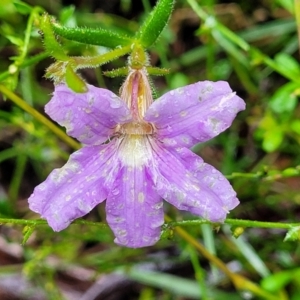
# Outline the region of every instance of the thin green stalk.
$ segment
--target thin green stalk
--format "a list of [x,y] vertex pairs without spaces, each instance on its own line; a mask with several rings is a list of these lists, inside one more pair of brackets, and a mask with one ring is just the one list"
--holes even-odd
[[229,58],[234,69],[236,73],[239,78],[240,82],[244,84],[243,85],[247,91],[250,95],[257,95],[258,93],[258,87],[252,80],[249,74],[245,69],[243,65],[238,62],[234,57],[230,56],[229,57]]
[[[212,254],[197,240],[187,232],[183,229],[179,227],[173,228],[177,233],[180,236],[189,244],[199,251],[202,256],[203,256],[215,265],[226,275],[227,275],[234,285],[238,290],[247,290],[258,296],[262,297],[268,300],[279,300],[283,298],[274,295],[264,290],[259,286],[247,279],[241,275],[231,272],[231,271],[222,260]],[[173,221],[169,216],[165,215],[165,220],[169,222]]]
[[[223,222],[228,225],[252,228],[263,228],[284,229],[288,230],[295,227],[299,227],[300,223],[288,223],[272,222],[256,221],[240,219],[227,219]],[[180,226],[180,227],[201,225],[204,224],[208,224],[216,226],[221,225],[218,223],[214,223],[210,221],[202,219],[195,219],[197,220],[173,221],[169,221],[166,223],[167,227],[176,227]],[[47,224],[46,220],[39,219],[37,220],[31,220],[21,219],[23,220],[16,219],[12,219],[0,218],[0,223],[31,225]],[[84,224],[98,226],[107,225],[103,223],[97,222],[91,222],[79,219],[73,222],[72,224]]]
[[[22,69],[28,66],[34,65],[35,64],[48,57],[48,54],[45,52],[41,52],[43,53],[40,53],[27,59],[24,61],[19,65],[19,69]],[[13,74],[9,71],[5,71],[0,74],[0,82],[4,80]]]
[[204,300],[209,300],[208,291],[205,280],[205,271],[201,266],[199,262],[198,256],[196,251],[195,248],[189,245],[188,249],[187,249],[189,253],[191,262],[193,266],[195,274],[196,280],[198,281],[199,285],[200,292],[202,297],[201,299]]
[[[246,227],[263,228],[285,229],[291,229],[291,228],[300,226],[300,223],[288,223],[272,222],[256,221],[240,219],[227,219],[223,222],[226,224],[234,226]],[[178,226],[182,227],[183,226],[192,226],[205,224],[218,225],[218,223],[214,223],[210,221],[202,219],[198,219],[196,220],[174,221],[171,222],[166,225],[168,225],[172,227]]]
[[[199,226],[201,226],[203,238],[204,245],[211,254],[216,255],[216,249],[215,244],[213,231],[212,227],[208,224],[202,224]],[[213,280],[216,280],[218,276],[218,273],[216,267],[212,264],[210,264]]]
[[295,15],[297,26],[298,37],[299,51],[299,56],[300,54],[300,0],[295,0],[294,3],[295,11]]
[[253,173],[247,173],[233,172],[232,174],[224,176],[228,179],[240,178],[259,179],[263,177],[264,176],[264,172],[260,171]]
[[125,55],[131,51],[131,45],[130,45],[112,50],[104,54],[92,57],[82,57],[84,56],[76,57],[70,57],[70,61],[75,70],[85,68],[93,68],[97,67],[114,60],[124,55]]
[[28,50],[29,43],[31,35],[32,27],[34,22],[39,15],[39,13],[43,13],[44,11],[44,9],[38,6],[37,6],[32,9],[27,25],[27,27],[25,33],[24,45],[23,45],[21,54],[18,58],[18,66],[20,66],[23,62],[27,54]]
[[260,179],[263,181],[272,181],[284,178],[294,177],[296,176],[300,176],[300,166],[295,166],[297,167],[293,167],[282,170],[274,170],[260,171],[252,173],[245,173],[233,172],[232,174],[224,176],[228,179],[241,178],[256,179]]
[[17,157],[16,161],[16,165],[12,179],[10,185],[8,195],[9,193],[10,205],[13,211],[15,209],[15,205],[19,193],[19,189],[21,184],[25,169],[27,160],[27,156],[23,153],[20,153]]
[[80,144],[71,138],[67,135],[59,128],[49,120],[32,107],[28,104],[21,98],[7,88],[3,85],[0,84],[0,92],[25,111],[30,114],[49,129],[66,143],[70,146],[75,149],[79,149],[80,148]]
[[[40,219],[28,220],[30,219],[20,219],[4,218],[0,218],[0,224],[9,224],[18,225],[33,226],[46,225],[48,224],[46,220]],[[79,219],[74,221],[73,221],[71,225],[77,224],[92,226],[96,226],[102,229],[109,229],[108,225],[104,223],[100,222],[94,222],[81,219]]]
[[206,77],[209,79],[213,80],[215,79],[214,76],[213,71],[212,71],[215,64],[215,48],[213,39],[210,35],[208,38],[207,47],[206,64]]
[[13,148],[9,148],[0,152],[0,163],[5,160],[8,159],[12,158],[18,155],[19,153],[19,149],[16,147],[11,147]]
[[142,2],[144,9],[145,13],[148,14],[151,12],[151,6],[149,2],[149,0],[142,0]]

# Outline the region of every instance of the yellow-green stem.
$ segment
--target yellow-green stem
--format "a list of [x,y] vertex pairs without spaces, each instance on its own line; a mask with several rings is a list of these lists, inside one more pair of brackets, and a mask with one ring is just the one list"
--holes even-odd
[[[173,228],[177,233],[180,236],[191,245],[197,249],[200,253],[202,255],[211,262],[215,265],[226,275],[227,275],[234,285],[238,290],[248,290],[257,295],[269,300],[280,300],[279,296],[274,296],[261,288],[241,275],[237,274],[231,272],[223,262],[217,257],[212,254],[200,243],[196,239],[183,229],[179,227]],[[170,217],[166,215],[164,219],[168,222],[172,221]]]
[[297,27],[298,36],[299,50],[299,56],[300,54],[300,0],[295,0],[294,3],[295,11],[295,15]]
[[59,128],[44,116],[27,103],[21,98],[3,85],[0,84],[0,92],[13,102],[18,106],[38,120],[38,121],[44,125],[56,135],[66,143],[70,146],[75,149],[79,149],[80,148],[80,144],[71,138],[67,135]]

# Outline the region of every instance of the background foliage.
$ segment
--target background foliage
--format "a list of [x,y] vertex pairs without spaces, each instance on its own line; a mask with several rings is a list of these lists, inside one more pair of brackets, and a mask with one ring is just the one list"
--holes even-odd
[[[170,89],[201,80],[226,80],[247,103],[247,110],[239,114],[232,127],[208,143],[195,146],[194,151],[202,156],[205,161],[215,166],[230,178],[241,202],[224,226],[218,227],[191,220],[196,218],[166,205],[166,212],[178,223],[171,223],[164,228],[161,241],[154,247],[133,250],[116,246],[108,228],[100,222],[105,221],[104,206],[100,205],[82,221],[77,222],[62,232],[56,234],[42,221],[30,222],[38,217],[28,209],[27,199],[37,184],[44,180],[53,168],[62,166],[72,151],[72,141],[66,142],[50,130],[47,121],[43,122],[25,111],[31,107],[43,113],[43,107],[51,97],[54,85],[44,77],[44,71],[54,61],[44,53],[41,33],[34,24],[37,20],[31,12],[31,6],[38,12],[43,9],[55,16],[65,26],[83,26],[113,29],[121,34],[133,35],[153,7],[155,1],[116,0],[104,1],[21,1],[2,0],[0,14],[0,151],[0,218],[2,223],[0,241],[0,299],[138,299],[142,300],[155,299],[300,299],[299,237],[300,171],[300,107],[298,101],[300,90],[299,42],[300,14],[300,0],[231,1],[196,0],[178,0],[170,22],[157,43],[150,50],[151,65],[171,69],[169,76],[152,78],[158,96]],[[104,77],[102,72],[124,66],[127,59],[122,58],[94,70],[88,69],[81,70],[81,74],[89,83],[109,89],[117,93],[123,79]],[[97,55],[107,50],[102,47],[86,45],[61,39],[71,55]]]

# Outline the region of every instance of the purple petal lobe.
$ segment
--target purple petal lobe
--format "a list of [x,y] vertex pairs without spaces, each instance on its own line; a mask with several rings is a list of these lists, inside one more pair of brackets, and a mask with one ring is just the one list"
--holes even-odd
[[112,135],[117,124],[128,122],[131,118],[131,114],[124,101],[123,101],[116,95],[110,91],[105,89],[95,87],[91,85],[87,85],[88,89],[87,93],[76,93],[71,90],[65,85],[57,85],[55,89],[52,99],[45,107],[45,111],[50,117],[61,125],[66,127],[68,134],[85,144],[92,145],[98,145],[104,142]]
[[154,123],[157,129],[158,138],[168,145],[190,147],[199,142],[204,142],[214,137],[229,127],[238,112],[245,109],[245,105],[244,101],[233,93],[231,89],[227,83],[223,81],[216,82],[204,81],[173,90],[165,94],[152,104],[146,113],[145,120]]
[[73,220],[82,216],[89,212],[99,203],[105,200],[110,189],[116,173],[118,169],[113,158],[116,150],[115,141],[107,145],[85,147],[73,153],[66,164],[62,168],[53,170],[46,180],[36,187],[33,193],[28,200],[30,209],[40,214],[45,218],[54,231],[59,231],[67,227]]
[[153,157],[156,162],[156,168],[152,168],[152,176],[156,185],[157,191],[164,199],[179,209],[188,211],[194,214],[214,222],[222,222],[226,217],[227,213],[239,203],[236,197],[236,194],[227,180],[220,172],[203,162],[203,160],[186,148],[182,148],[177,151],[171,148],[163,147],[158,142],[152,142],[152,146],[154,150]]
[[218,196],[222,203],[222,207],[227,211],[234,209],[239,203],[239,201],[236,197],[236,193],[229,182],[224,176],[224,175],[212,166],[204,162],[201,157],[200,157],[188,149],[182,148],[177,151],[184,164],[189,171],[204,185],[208,187],[214,193]]
[[[113,231],[116,237],[115,242],[118,244],[133,248],[136,248],[154,245],[159,240],[160,234],[160,228],[164,221],[163,204],[161,197],[157,194],[146,164],[141,164],[139,157],[135,160],[139,165],[134,167],[130,161],[128,165],[125,164],[118,175],[113,188],[107,198],[106,205],[107,222]],[[138,153],[131,153],[131,155],[141,156]]]

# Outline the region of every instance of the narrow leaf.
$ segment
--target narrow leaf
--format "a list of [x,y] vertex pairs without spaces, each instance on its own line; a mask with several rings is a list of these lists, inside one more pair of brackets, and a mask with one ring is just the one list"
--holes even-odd
[[58,23],[54,22],[52,24],[53,31],[57,34],[67,39],[82,43],[94,45],[99,45],[111,48],[115,48],[119,46],[125,46],[130,44],[133,42],[133,38],[115,33],[115,32],[99,28],[95,29],[78,27],[72,28],[64,27]]
[[72,67],[68,65],[66,68],[66,72],[65,77],[66,82],[69,88],[71,88],[74,92],[79,93],[83,93],[87,91],[87,88],[85,83],[79,76],[72,68]]
[[23,230],[23,236],[22,245],[25,245],[27,241],[34,231],[36,226],[34,225],[30,226],[25,226]]
[[266,290],[270,292],[277,292],[281,289],[285,287],[293,278],[294,274],[293,270],[289,270],[287,271],[282,271],[275,274],[270,275],[262,280],[261,282],[261,286]]
[[147,48],[154,44],[167,24],[169,20],[174,6],[175,0],[160,0],[155,7],[152,12],[147,18],[143,24],[140,28],[136,35],[136,37],[143,46]]
[[284,242],[291,241],[299,241],[300,239],[300,226],[296,226],[298,227],[294,227],[288,230],[284,239]]
[[18,0],[14,0],[13,3],[19,13],[25,15],[30,14],[32,10],[32,6],[29,5],[22,1]]
[[297,96],[295,92],[295,90],[299,87],[299,83],[290,82],[284,85],[283,85],[279,88],[276,91],[269,101],[269,105],[273,111],[279,114],[286,112],[291,112],[296,108],[297,104]]
[[63,61],[68,61],[69,59],[62,47],[56,39],[52,31],[50,23],[49,16],[46,14],[44,14],[41,19],[40,23],[40,27],[44,34],[44,42],[45,48],[48,54],[55,58],[55,59]]

